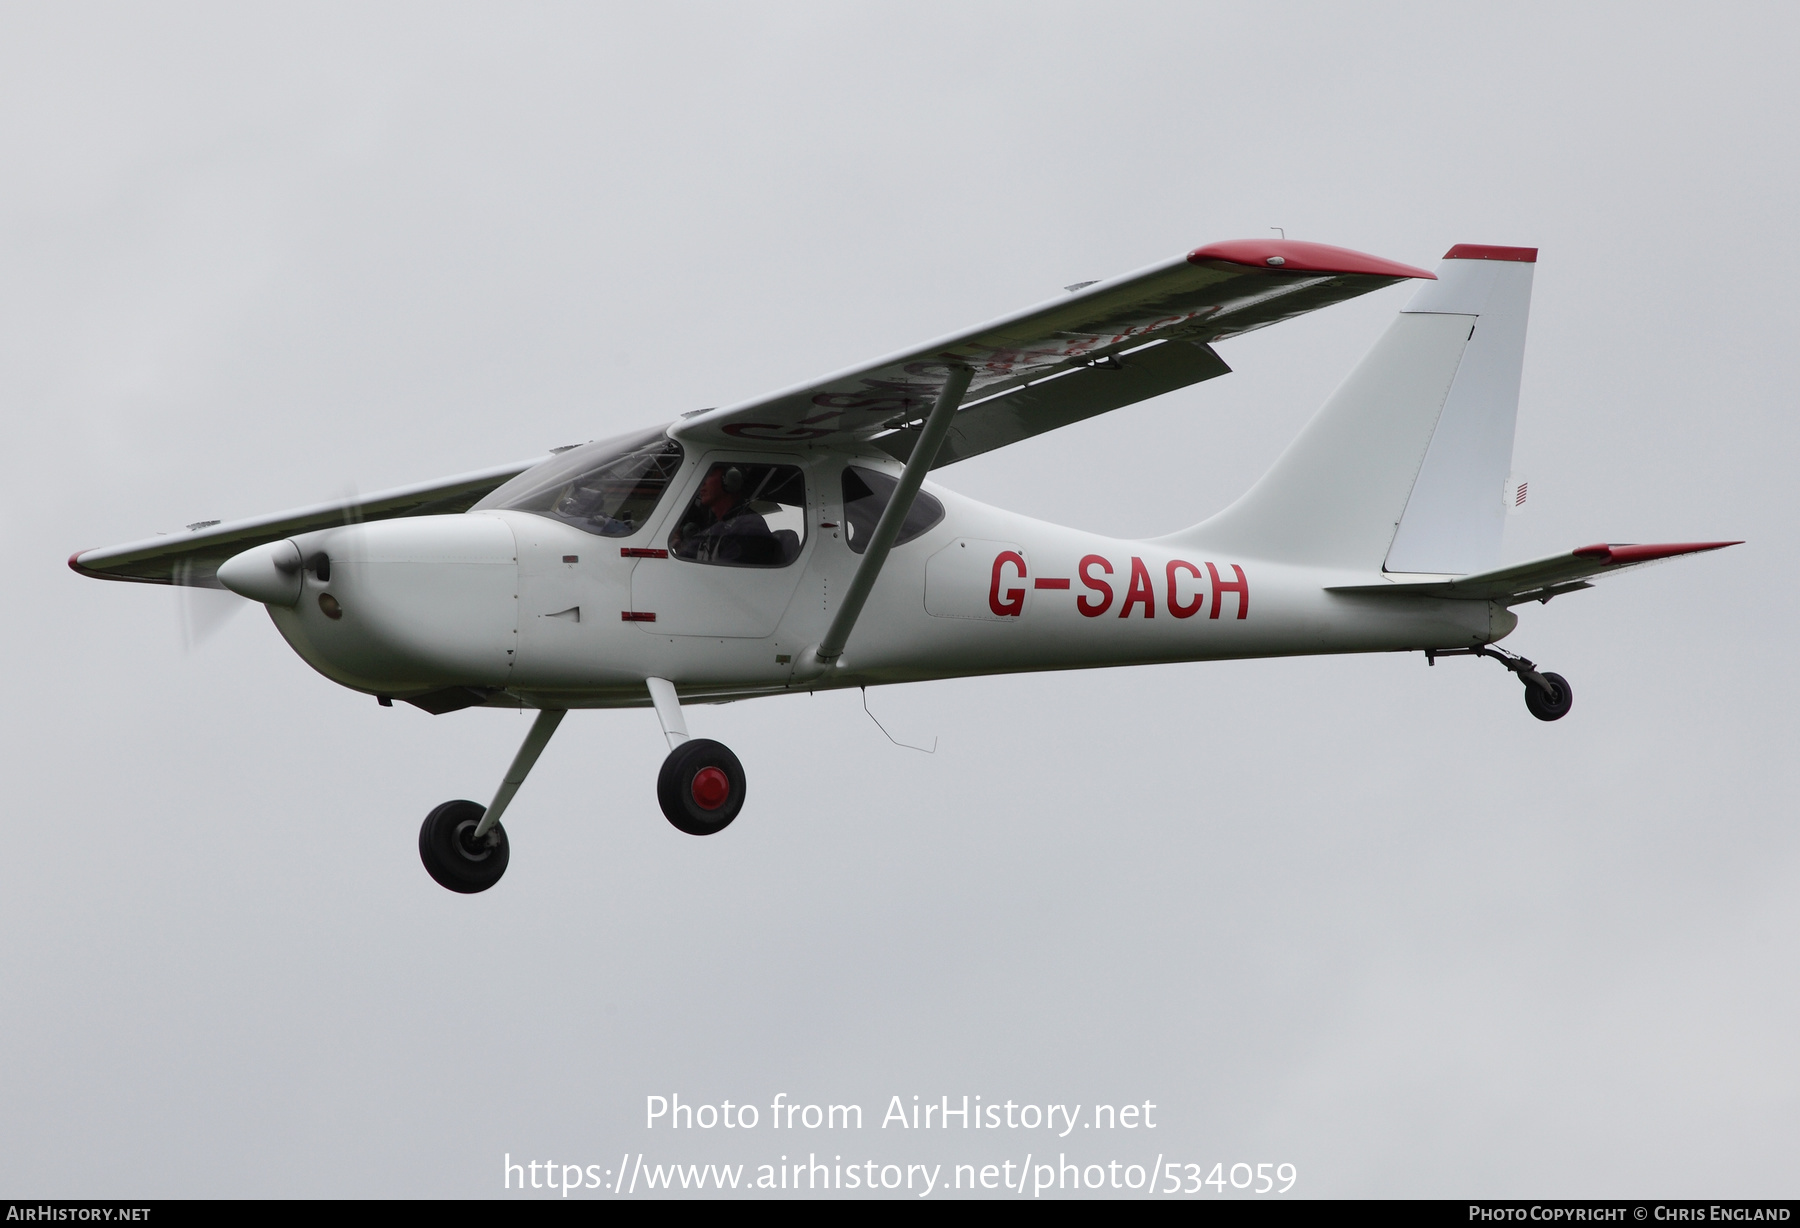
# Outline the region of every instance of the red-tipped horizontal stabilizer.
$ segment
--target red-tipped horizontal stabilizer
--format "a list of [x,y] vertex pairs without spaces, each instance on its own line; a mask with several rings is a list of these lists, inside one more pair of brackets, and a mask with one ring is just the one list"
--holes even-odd
[[1733,546],[1742,541],[1720,541],[1660,544],[1599,544],[1499,569],[1450,579],[1400,580],[1374,584],[1332,587],[1329,591],[1343,593],[1406,595],[1500,601],[1509,605],[1529,600],[1545,600],[1559,593],[1587,587],[1586,579],[1669,558]]
[[1655,544],[1599,544],[1583,547],[1572,552],[1578,558],[1599,560],[1610,566],[1619,566],[1652,561],[1686,554],[1710,551],[1742,543],[1740,540],[1711,542]]

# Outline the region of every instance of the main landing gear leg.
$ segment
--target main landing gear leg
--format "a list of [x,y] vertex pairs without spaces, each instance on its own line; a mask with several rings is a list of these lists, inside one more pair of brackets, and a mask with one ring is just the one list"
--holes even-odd
[[646,684],[670,749],[660,770],[657,789],[659,803],[670,824],[688,835],[710,835],[722,830],[736,818],[745,799],[745,774],[736,756],[725,745],[709,739],[696,739],[689,737],[674,684],[662,678],[648,678]]
[[1572,707],[1572,689],[1565,678],[1554,672],[1539,672],[1535,664],[1524,657],[1488,645],[1466,648],[1424,650],[1429,665],[1435,665],[1435,658],[1449,656],[1485,656],[1496,660],[1519,677],[1524,686],[1526,706],[1533,716],[1542,721],[1554,721],[1566,716]]
[[547,708],[540,711],[489,807],[465,800],[450,801],[432,810],[422,825],[419,840],[420,858],[431,877],[446,889],[466,894],[482,892],[495,884],[503,874],[509,861],[509,843],[499,821],[567,711]]

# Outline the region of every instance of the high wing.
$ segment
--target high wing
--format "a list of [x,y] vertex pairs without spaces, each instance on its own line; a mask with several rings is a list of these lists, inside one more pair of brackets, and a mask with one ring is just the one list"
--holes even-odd
[[992,322],[759,398],[687,416],[671,430],[682,442],[731,444],[800,442],[874,446],[906,461],[951,366],[970,368],[973,378],[932,466],[938,467],[1230,371],[1210,344],[1411,278],[1435,279],[1431,272],[1320,243],[1280,240],[1238,240],[1200,247],[1180,258],[1113,279],[1076,287],[1071,293]]
[[1546,601],[1559,594],[1592,587],[1588,579],[1665,559],[1743,543],[1735,541],[1658,544],[1598,544],[1512,566],[1466,576],[1333,587],[1327,590],[1335,593],[1401,595],[1498,601],[1508,606],[1532,600]]
[[[1209,344],[1411,278],[1435,278],[1433,273],[1341,248],[1287,240],[1243,240],[1213,244],[1123,277],[1078,287],[1065,297],[814,382],[727,407],[686,416],[670,432],[683,442],[735,445],[826,441],[848,445],[872,444],[906,461],[950,368],[971,369],[970,383],[932,465],[939,466],[1229,372]],[[542,456],[518,463],[260,517],[195,526],[184,532],[74,554],[69,566],[84,575],[137,582],[217,587],[217,566],[243,550],[307,531],[364,520],[465,511],[504,482],[549,457]]]
[[548,454],[506,465],[278,513],[226,522],[204,522],[185,531],[106,548],[78,551],[68,559],[70,567],[81,574],[98,578],[164,584],[219,588],[216,573],[220,564],[243,550],[305,532],[360,521],[463,512],[506,481],[549,458]]

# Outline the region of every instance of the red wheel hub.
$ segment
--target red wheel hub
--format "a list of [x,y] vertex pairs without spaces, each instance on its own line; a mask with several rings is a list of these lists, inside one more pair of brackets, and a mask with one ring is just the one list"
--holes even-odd
[[717,810],[726,803],[730,793],[730,782],[727,774],[718,767],[708,766],[696,773],[691,783],[691,793],[696,804],[708,811]]

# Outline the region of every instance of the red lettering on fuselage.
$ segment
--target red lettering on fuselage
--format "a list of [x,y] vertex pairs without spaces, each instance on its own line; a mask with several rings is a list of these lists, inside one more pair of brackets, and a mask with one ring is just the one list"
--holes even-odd
[[1238,598],[1237,619],[1247,619],[1248,595],[1248,587],[1244,571],[1240,566],[1234,563],[1230,565],[1236,576],[1236,582],[1221,581],[1216,565],[1209,561],[1206,564],[1211,580],[1213,593],[1213,602],[1209,619],[1218,619],[1220,615],[1224,592],[1235,592]]
[[997,556],[992,567],[989,600],[990,608],[995,615],[1016,617],[1022,614],[1024,602],[1025,590],[1023,585],[1002,591],[1002,569],[1009,563],[1017,566],[1018,580],[1023,581],[1026,576],[1026,566],[1023,557],[1014,551],[1004,551]]
[[1204,592],[1196,592],[1191,602],[1183,604],[1179,601],[1177,573],[1179,569],[1185,569],[1197,582],[1201,577],[1201,571],[1192,563],[1177,559],[1169,562],[1166,567],[1168,610],[1173,617],[1184,619],[1198,613],[1205,603]]
[[1104,557],[1090,554],[1082,558],[1078,567],[1078,575],[1086,587],[1101,595],[1097,602],[1091,600],[1085,595],[1078,596],[1076,604],[1080,614],[1089,617],[1098,617],[1110,607],[1113,599],[1113,589],[1107,582],[1089,574],[1090,567],[1097,565],[1110,575],[1113,571],[1112,565]]
[[[1172,559],[1165,564],[1167,610],[1174,619],[1189,619],[1205,609],[1208,577],[1213,598],[1209,619],[1221,618],[1225,594],[1237,596],[1237,620],[1248,618],[1248,580],[1241,565],[1227,564],[1235,578],[1228,580],[1221,577],[1218,564],[1208,561],[1202,566],[1183,559]],[[1015,551],[1004,551],[995,558],[991,574],[989,604],[996,616],[1015,617],[1022,615],[1027,574],[1024,558]],[[1101,577],[1114,575],[1115,567],[1105,556],[1090,554],[1081,558],[1076,571],[1081,584],[1088,592],[1076,594],[1076,609],[1087,618],[1099,617],[1112,607],[1116,593],[1113,585]],[[1128,587],[1117,617],[1126,618],[1141,604],[1146,620],[1156,615],[1157,595],[1148,568],[1141,557],[1131,556]],[[1030,580],[1032,589],[1069,591],[1072,583],[1068,578],[1040,577]],[[1193,585],[1184,601],[1182,584],[1191,579]],[[1016,576],[1007,575],[1004,569],[1009,564],[1017,569]]]
[[1120,613],[1121,618],[1128,618],[1134,605],[1142,603],[1145,618],[1153,618],[1155,610],[1155,598],[1149,574],[1141,558],[1133,556],[1131,560],[1131,571],[1128,591]]

